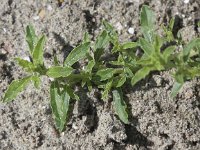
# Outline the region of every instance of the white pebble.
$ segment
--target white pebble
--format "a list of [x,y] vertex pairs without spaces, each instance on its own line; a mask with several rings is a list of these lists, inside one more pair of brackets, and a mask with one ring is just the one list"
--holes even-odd
[[120,31],[124,28],[123,27],[120,22],[117,22],[115,26],[118,31]]
[[7,54],[8,52],[6,50],[2,49],[0,52],[2,54]]
[[54,81],[54,78],[49,78],[50,81]]
[[29,61],[30,63],[30,60],[31,62],[30,57],[26,56],[27,57],[23,57],[23,59]]
[[4,33],[8,32],[7,31],[7,29],[5,28],[3,28]]
[[33,19],[35,20],[39,20],[40,17],[38,16],[34,16]]
[[134,27],[133,29],[132,27],[128,29],[128,33],[130,34],[134,34],[135,30],[134,32]]
[[72,128],[76,130],[78,129],[78,126],[74,124],[72,124]]
[[51,5],[47,5],[47,10],[50,11],[53,9]]
[[184,3],[187,4],[189,3],[189,0],[184,0]]
[[64,136],[66,134],[63,132],[62,131],[61,136]]

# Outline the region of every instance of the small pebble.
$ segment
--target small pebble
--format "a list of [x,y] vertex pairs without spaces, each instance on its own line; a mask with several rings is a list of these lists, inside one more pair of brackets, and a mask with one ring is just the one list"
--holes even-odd
[[23,59],[29,61],[30,62],[31,61],[29,57],[27,56],[25,57],[23,57]]
[[34,15],[33,20],[39,20],[40,17],[39,16],[35,16]]
[[54,78],[49,78],[50,81],[54,81]]
[[197,28],[198,32],[200,32],[200,27]]
[[130,34],[134,34],[134,27],[133,29],[132,27],[128,29],[128,33]]
[[66,134],[63,132],[62,131],[61,136],[64,136]]
[[188,16],[188,20],[192,20],[192,19],[191,15],[189,18]]
[[189,3],[189,0],[184,0],[184,3],[187,4]]
[[47,10],[50,11],[53,9],[51,5],[47,5]]
[[3,54],[7,54],[9,52],[5,51],[7,50],[1,49],[0,53]]
[[3,28],[4,33],[8,32],[7,31],[7,29],[5,28]]
[[124,28],[123,27],[120,22],[117,22],[115,26],[118,31],[120,31]]
[[76,130],[78,129],[78,126],[74,124],[72,124],[72,128]]
[[45,16],[45,9],[41,9],[38,14],[38,16],[41,18],[39,19],[43,19]]

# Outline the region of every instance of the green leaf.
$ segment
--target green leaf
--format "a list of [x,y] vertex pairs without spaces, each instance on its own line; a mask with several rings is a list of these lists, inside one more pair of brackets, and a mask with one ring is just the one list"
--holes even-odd
[[33,63],[26,60],[24,60],[20,58],[15,58],[15,59],[21,67],[27,71],[33,71],[34,70],[34,66]]
[[134,74],[133,74],[132,70],[128,67],[125,67],[124,70],[126,74],[126,75],[128,78],[132,78]]
[[122,49],[129,49],[134,48],[138,46],[138,43],[136,42],[125,42],[127,43],[123,43],[121,46]]
[[121,89],[116,89],[118,90],[114,90],[112,91],[113,95],[114,108],[117,115],[119,116],[120,120],[126,124],[127,124],[129,123],[128,118],[128,113],[126,112],[127,106],[124,100],[123,99],[123,95]]
[[183,85],[183,83],[181,83],[175,82],[172,89],[171,96],[174,97],[176,96],[182,87]]
[[179,69],[176,73],[174,77],[177,82],[180,83],[184,83],[184,75],[186,75],[186,73],[181,67],[180,69],[178,68]]
[[120,48],[120,44],[119,41],[116,40],[113,44],[113,47],[111,51],[113,54],[121,50]]
[[189,69],[188,70],[190,74],[191,79],[193,79],[195,77],[199,77],[200,75],[200,73],[199,62],[196,63],[198,63],[198,67],[194,67]]
[[85,32],[83,39],[83,42],[81,43],[85,43],[90,42],[90,38],[88,32]]
[[163,25],[162,27],[164,31],[165,37],[167,39],[165,39],[167,42],[174,41],[173,28],[174,28],[175,18],[174,17],[172,18],[171,19],[168,25],[169,26],[165,26]]
[[113,53],[118,52],[116,51],[120,50],[120,44],[118,38],[118,34],[113,26],[106,21],[104,19],[103,23],[104,27],[107,32],[108,33],[110,42],[113,44],[113,47],[111,51]]
[[125,64],[125,62],[122,55],[120,54],[119,53],[117,60],[118,61],[109,61],[110,64],[118,66],[124,66]]
[[187,60],[191,50],[195,48],[198,48],[196,49],[200,50],[199,48],[200,42],[200,38],[196,38],[192,40],[183,48],[183,55],[185,62]]
[[70,97],[64,88],[61,92],[59,86],[59,85],[57,81],[55,81],[51,83],[50,92],[51,100],[50,105],[51,103],[51,107],[56,124],[56,128],[61,132],[62,132],[65,126],[66,121],[67,119],[67,115],[69,108]]
[[140,46],[147,56],[149,56],[154,52],[154,48],[152,44],[151,44],[146,40],[144,38],[140,38],[139,41]]
[[144,67],[138,71],[136,72],[135,77],[134,75],[131,81],[131,84],[134,85],[139,81],[147,76],[150,72],[151,71],[155,68],[150,66],[146,66]]
[[90,80],[86,80],[88,81],[86,82],[89,92],[91,92],[93,87],[92,88],[92,84]]
[[47,72],[47,74],[48,76],[53,78],[66,77],[68,76],[73,72],[73,68],[69,67],[54,66],[54,67],[49,68]]
[[167,47],[164,51],[162,57],[163,55],[163,59],[165,60],[166,64],[169,60],[168,60],[170,55],[175,51],[176,47],[177,46],[171,46]]
[[141,10],[140,16],[141,28],[144,36],[146,40],[149,40],[147,41],[152,42],[153,40],[154,33],[155,27],[155,18],[156,18],[154,13],[148,6],[144,5],[143,6]]
[[106,21],[104,19],[103,23],[104,27],[108,33],[111,39],[112,43],[115,43],[118,39],[118,35],[114,27]]
[[56,54],[53,54],[53,61],[55,66],[59,66],[59,62]]
[[106,84],[104,88],[104,90],[102,94],[102,98],[104,101],[108,99],[108,95],[112,87],[113,80],[111,80],[113,79],[109,80]]
[[91,73],[93,68],[95,65],[95,60],[90,60],[92,61],[89,61],[86,67],[85,71],[89,73]]
[[160,53],[160,49],[163,43],[163,41],[160,36],[156,34],[155,36],[154,47],[154,51],[156,54],[157,55],[161,54]]
[[77,94],[75,94],[74,90],[70,87],[66,85],[65,89],[68,94],[72,99],[79,100],[79,98]]
[[37,65],[43,65],[43,50],[45,42],[45,36],[43,35],[38,41],[33,51],[33,56],[32,54],[34,64]]
[[106,31],[104,30],[97,38],[96,43],[95,41],[94,52],[94,57],[96,61],[98,61],[103,53],[104,52],[104,48],[108,45],[109,41],[109,37]]
[[150,6],[144,5],[143,4],[140,15],[141,26],[144,28],[145,27],[149,28],[150,32],[153,28],[154,30],[155,20],[155,15],[153,11],[148,7]]
[[26,40],[28,44],[30,52],[31,55],[33,51],[36,44],[37,38],[36,33],[35,35],[35,31],[33,27],[33,26],[30,25],[26,27]]
[[104,30],[97,38],[96,42],[95,43],[95,51],[97,51],[99,49],[105,48],[107,45],[109,41],[109,38],[107,32]]
[[64,66],[70,66],[70,68],[73,64],[86,57],[87,52],[88,53],[90,46],[90,42],[86,42],[88,43],[84,43],[73,49],[67,57],[64,62]]
[[152,59],[153,58],[148,57],[144,57],[144,54],[143,57],[135,63],[138,65],[140,65],[144,66],[148,65],[152,65],[152,61],[151,63]]
[[35,88],[37,88],[38,89],[40,85],[41,82],[40,77],[36,76],[32,76],[32,79],[31,80],[33,81]]
[[175,21],[175,18],[174,17],[170,19],[169,25],[169,29],[172,33],[174,25]]
[[112,78],[115,73],[116,69],[112,68],[105,68],[107,69],[102,69],[97,72],[96,75],[100,77],[100,81],[104,81],[108,79]]
[[17,95],[23,90],[24,90],[24,89],[32,79],[32,76],[29,76],[22,79],[18,80],[16,80],[12,81],[12,82],[9,87],[5,93],[3,100],[3,102],[9,102],[16,98]]
[[126,76],[127,75],[123,74],[122,75],[120,78],[117,82],[116,88],[117,87],[121,87],[126,81]]

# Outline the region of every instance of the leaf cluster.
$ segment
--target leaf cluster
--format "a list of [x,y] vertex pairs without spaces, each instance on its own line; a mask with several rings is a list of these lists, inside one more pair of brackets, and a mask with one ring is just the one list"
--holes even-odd
[[[141,10],[140,19],[142,36],[135,42],[130,42],[120,43],[116,30],[108,22],[103,21],[104,28],[95,41],[91,41],[88,34],[85,33],[83,40],[78,46],[73,49],[62,64],[59,64],[56,57],[54,59],[54,66],[47,68],[45,67],[43,57],[45,39],[44,35],[40,37],[36,36],[35,32],[32,26],[28,26],[26,29],[26,40],[28,44],[31,61],[24,60],[20,58],[16,58],[16,60],[20,66],[24,68],[30,75],[24,78],[12,82],[6,92],[4,97],[3,102],[8,102],[12,100],[32,81],[37,89],[40,84],[40,77],[44,75],[54,79],[51,83],[50,88],[50,102],[56,126],[60,132],[64,130],[65,124],[68,117],[68,112],[70,105],[70,101],[73,99],[79,100],[79,96],[73,90],[75,85],[87,86],[89,91],[95,86],[102,90],[102,99],[106,100],[110,98],[110,93],[112,93],[113,103],[113,107],[120,120],[126,124],[129,123],[128,118],[127,107],[123,98],[122,85],[129,83],[133,86],[150,74],[151,72],[156,71],[175,70],[172,74],[175,80],[172,90],[172,97],[176,96],[186,80],[189,80],[200,75],[200,67],[199,63],[200,49],[200,38],[195,38],[187,44],[182,44],[174,38],[173,31],[174,19],[171,20],[168,26],[163,26],[163,35],[157,34],[156,22],[154,13],[148,6],[144,5]],[[78,61],[83,60],[87,63],[83,68],[76,68],[74,64],[80,62]],[[140,51],[141,55],[138,55],[138,51]]]

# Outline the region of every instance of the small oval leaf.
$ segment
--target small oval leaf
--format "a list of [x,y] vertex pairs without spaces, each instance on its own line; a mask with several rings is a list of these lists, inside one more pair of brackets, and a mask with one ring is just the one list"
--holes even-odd
[[64,66],[70,66],[70,68],[73,64],[86,57],[87,52],[88,53],[90,46],[90,42],[86,42],[88,43],[84,43],[75,48],[71,51],[67,57],[64,62]]
[[154,32],[155,28],[155,13],[148,7],[150,6],[144,5],[143,6],[141,10],[140,17],[141,29],[146,40],[148,40],[148,42],[152,42]]
[[103,101],[108,100],[109,93],[112,87],[113,81],[112,79],[108,81],[104,87],[104,91],[102,93],[102,99],[105,100]]
[[123,96],[121,90],[122,89],[116,89],[118,90],[114,90],[112,91],[113,95],[114,108],[117,115],[119,116],[120,120],[126,124],[127,124],[129,123],[128,118],[128,113],[126,112],[127,106],[124,100],[123,101]]
[[179,92],[183,85],[183,83],[181,83],[175,82],[172,89],[171,96],[172,98],[176,96]]
[[97,72],[96,75],[99,76],[101,81],[104,81],[111,78],[111,76],[112,78],[116,70],[113,68],[105,68],[107,69],[102,69]]
[[15,58],[15,59],[21,67],[27,71],[33,71],[34,69],[34,67],[33,63],[23,59],[19,58]]
[[146,66],[148,67],[143,67],[143,68],[136,72],[135,77],[134,75],[131,81],[131,84],[134,85],[139,81],[147,76],[150,72],[150,71],[154,69],[154,67]]
[[117,82],[116,88],[117,87],[121,87],[126,81],[126,76],[127,75],[123,74],[122,75],[120,78]]
[[109,37],[106,31],[104,30],[97,38],[97,39],[94,46],[94,57],[96,61],[98,61],[104,52],[104,48],[108,45],[110,37],[109,39]]
[[143,38],[140,38],[139,41],[140,46],[147,56],[149,56],[154,52],[154,48],[153,45]]
[[138,43],[136,42],[125,42],[127,43],[123,43],[121,46],[122,49],[129,49],[134,48],[138,46]]
[[53,78],[66,77],[70,75],[72,73],[73,69],[74,68],[68,67],[54,66],[56,67],[52,67],[48,69],[47,74],[48,76]]
[[43,50],[45,42],[45,36],[43,35],[38,41],[33,51],[32,58],[33,56],[33,61],[35,65],[43,65]]
[[30,52],[31,55],[32,53],[34,48],[36,44],[37,38],[36,33],[35,35],[35,31],[33,27],[33,26],[30,25],[26,27],[26,40],[28,44]]
[[192,40],[183,48],[183,56],[185,61],[187,61],[187,60],[192,49],[195,49],[193,48],[197,47],[199,51],[200,39],[200,38],[196,38]]
[[164,51],[162,57],[163,55],[163,59],[165,60],[166,64],[169,60],[170,55],[175,51],[176,47],[177,46],[171,46],[167,47]]
[[32,76],[32,80],[34,84],[35,88],[39,89],[39,88],[41,81],[39,76]]

